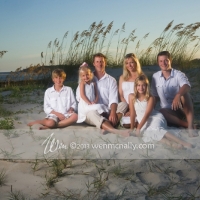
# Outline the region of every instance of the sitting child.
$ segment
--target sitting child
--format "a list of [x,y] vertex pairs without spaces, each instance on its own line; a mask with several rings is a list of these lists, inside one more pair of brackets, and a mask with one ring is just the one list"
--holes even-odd
[[87,112],[94,110],[95,110],[101,115],[110,111],[108,109],[104,104],[98,104],[98,92],[96,83],[93,80],[92,82],[93,76],[93,74],[88,66],[88,64],[84,62],[80,67],[79,70],[79,85],[77,90],[79,90],[80,94],[80,99],[78,105],[78,119],[77,123],[80,123],[85,121]]
[[44,111],[47,115],[45,119],[39,120],[34,121],[29,123],[28,126],[31,126],[35,124],[41,124],[40,130],[54,128],[61,128],[66,127],[76,122],[78,117],[76,113],[74,112],[76,108],[76,103],[75,98],[73,92],[71,88],[67,86],[64,86],[63,83],[65,81],[66,77],[66,73],[61,69],[55,69],[52,73],[52,79],[54,83],[54,85],[46,90],[45,92],[44,101]]

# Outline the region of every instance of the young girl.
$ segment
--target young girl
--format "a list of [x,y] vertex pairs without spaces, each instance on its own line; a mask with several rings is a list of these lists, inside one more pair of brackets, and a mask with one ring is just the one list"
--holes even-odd
[[85,121],[87,112],[94,110],[96,110],[99,114],[108,113],[109,111],[107,107],[105,105],[101,104],[97,104],[98,102],[98,94],[97,87],[96,83],[92,81],[93,77],[93,74],[89,68],[87,63],[84,62],[80,67],[79,70],[79,82],[80,96],[80,100],[78,106],[78,119],[77,123],[80,123]]
[[144,142],[150,142],[154,140],[162,142],[175,148],[183,148],[181,147],[191,148],[192,146],[193,145],[180,139],[173,135],[167,131],[167,124],[165,119],[163,115],[157,111],[153,109],[154,105],[154,98],[150,95],[149,88],[149,83],[147,78],[145,75],[141,75],[135,80],[134,93],[135,94],[130,94],[129,97],[129,105],[131,120],[131,129],[135,128],[134,127],[136,117],[138,124],[136,131],[136,136],[141,136],[141,133],[143,133],[143,138]]

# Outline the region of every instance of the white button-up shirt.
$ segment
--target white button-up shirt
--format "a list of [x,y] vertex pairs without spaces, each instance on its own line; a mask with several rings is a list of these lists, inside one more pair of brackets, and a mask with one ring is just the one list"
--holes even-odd
[[[108,107],[109,110],[111,105],[111,104],[115,103],[118,104],[118,92],[117,83],[115,78],[111,76],[106,73],[105,74],[102,78],[98,80],[96,76],[94,76],[94,81],[96,82],[97,86],[97,88],[99,96],[98,102],[99,104],[103,104]],[[76,91],[76,98],[78,102],[80,99],[80,90],[79,85]]]
[[178,70],[172,68],[170,76],[166,79],[164,77],[161,70],[153,74],[152,78],[151,87],[151,94],[156,97],[159,97],[160,99],[160,104],[161,108],[171,108],[172,102],[175,96],[183,85],[187,84],[188,85],[191,87],[190,83],[189,83],[188,79],[185,74]]
[[44,100],[44,111],[47,115],[51,113],[51,111],[55,111],[63,114],[67,114],[67,113],[71,106],[75,111],[76,109],[76,103],[74,95],[72,90],[71,87],[65,86],[63,86],[61,90],[59,92],[54,89],[54,86],[52,86],[45,91]]

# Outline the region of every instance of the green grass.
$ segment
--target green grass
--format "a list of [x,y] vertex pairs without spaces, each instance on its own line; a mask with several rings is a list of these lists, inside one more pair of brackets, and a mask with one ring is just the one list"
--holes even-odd
[[28,198],[24,195],[22,191],[13,191],[15,192],[11,191],[8,197],[8,200],[26,200],[30,199]]
[[48,189],[49,188],[54,187],[54,184],[58,181],[56,180],[54,175],[51,175],[45,174],[45,177],[46,183],[45,183]]
[[7,51],[0,51],[0,57],[1,59],[6,52],[7,54]]
[[2,169],[0,172],[0,186],[1,186],[5,185],[6,181],[6,174],[5,169]]
[[8,130],[9,129],[13,129],[14,127],[14,122],[12,118],[4,118],[6,119],[1,119],[0,122],[0,129],[4,129]]
[[[13,95],[16,95],[21,92],[27,92],[25,93],[31,92],[37,89],[43,89],[43,91],[46,87],[45,84],[39,83],[32,83],[30,82],[26,84],[18,82],[14,83],[16,84],[11,84],[8,86],[4,87],[0,87],[0,92],[7,91],[12,91],[10,92],[15,94]],[[0,96],[0,100],[4,97]]]
[[1,105],[0,108],[0,117],[7,117],[11,116],[12,112],[7,110],[4,108],[3,109]]

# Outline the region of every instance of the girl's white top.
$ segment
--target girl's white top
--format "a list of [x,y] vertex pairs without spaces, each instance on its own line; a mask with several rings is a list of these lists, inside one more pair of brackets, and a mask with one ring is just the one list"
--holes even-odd
[[[108,108],[105,105],[101,104],[96,104],[88,105],[80,96],[80,100],[78,104],[78,119],[77,123],[79,123],[84,122],[86,118],[86,114],[90,111],[94,111],[95,110],[100,114],[102,114],[104,112],[109,112]],[[94,83],[92,82],[89,84],[85,84],[85,94],[90,102],[94,102],[95,98],[95,92]],[[80,87],[77,88],[80,90]]]
[[[142,138],[144,142],[159,141],[162,139],[167,131],[167,123],[163,115],[159,112],[155,110],[153,110],[146,122],[141,129],[141,131],[143,134],[143,138]],[[146,100],[140,101],[137,98],[134,104],[134,105],[136,113],[136,118],[139,124],[141,122],[143,118],[147,108],[147,102]]]

